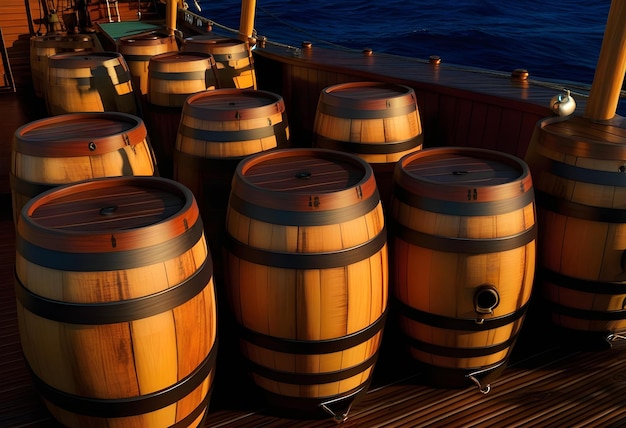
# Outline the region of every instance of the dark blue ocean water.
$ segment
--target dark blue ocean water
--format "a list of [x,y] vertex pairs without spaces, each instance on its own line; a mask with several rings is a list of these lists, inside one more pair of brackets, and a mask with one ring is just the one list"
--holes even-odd
[[[371,48],[376,51],[427,59],[431,55],[439,55],[445,63],[492,69],[508,72],[518,68],[527,68],[532,78],[567,80],[588,84],[592,83],[611,1],[607,0],[582,1],[578,0],[560,0],[556,1],[534,0],[513,1],[505,0],[363,0],[359,1],[347,0],[258,0],[255,27],[259,35],[267,36],[269,40],[299,46],[304,39],[320,46],[327,43],[355,49]],[[239,28],[240,0],[200,0],[201,14],[231,28]],[[191,10],[195,10],[192,0],[188,0]]]

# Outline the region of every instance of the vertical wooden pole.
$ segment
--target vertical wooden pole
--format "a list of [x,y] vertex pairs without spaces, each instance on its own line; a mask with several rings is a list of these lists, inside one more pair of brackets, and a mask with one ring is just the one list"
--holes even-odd
[[166,24],[168,31],[169,36],[173,37],[176,27],[178,0],[168,0],[166,6]]
[[613,118],[616,112],[620,93],[626,71],[626,0],[614,0],[611,4],[599,58],[584,116],[593,120],[608,120]]
[[239,36],[240,40],[248,42],[251,38],[253,33],[254,27],[255,14],[256,4],[256,0],[242,0],[240,23]]

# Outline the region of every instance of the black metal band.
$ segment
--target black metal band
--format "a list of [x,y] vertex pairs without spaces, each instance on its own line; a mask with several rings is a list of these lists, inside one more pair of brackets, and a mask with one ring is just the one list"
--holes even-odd
[[480,202],[473,201],[461,202],[442,199],[435,199],[414,194],[399,186],[395,186],[393,190],[393,196],[400,201],[412,207],[441,214],[471,216],[497,215],[510,213],[516,210],[521,209],[534,202],[535,196],[533,191],[522,192],[516,197],[496,201]]
[[38,183],[29,182],[20,178],[16,177],[13,173],[9,173],[10,185],[12,190],[17,193],[28,197],[32,198],[40,194],[57,186],[57,185]]
[[[388,108],[382,109],[362,109],[352,108],[344,104],[342,105],[334,105],[323,102],[319,104],[319,112],[330,116],[343,118],[360,120],[365,119],[379,119],[397,117],[409,114],[417,111],[417,105],[414,103],[407,103],[403,105],[395,105],[393,104],[399,104],[392,99],[388,101]],[[401,101],[406,103],[406,100]]]
[[[80,414],[95,417],[110,418],[136,416],[155,411],[176,403],[191,393],[204,382],[214,368],[217,354],[217,346],[215,343],[208,355],[192,373],[168,388],[149,394],[134,397],[115,399],[100,399],[80,396],[64,392],[50,386],[33,373],[33,382],[35,387],[46,400],[66,410]],[[194,411],[200,415],[205,399],[202,405]]]
[[370,197],[357,203],[346,207],[328,210],[294,211],[264,207],[244,200],[235,192],[232,193],[229,201],[229,206],[241,214],[254,219],[273,224],[277,224],[289,226],[314,226],[331,225],[353,220],[366,214],[375,209],[380,202],[380,197],[377,188]]
[[187,230],[176,237],[162,243],[148,247],[121,251],[115,251],[112,245],[108,251],[90,253],[80,252],[68,252],[40,247],[26,240],[18,234],[16,238],[16,251],[27,260],[38,265],[58,270],[69,271],[92,272],[129,269],[159,263],[179,256],[192,248],[202,238],[204,231],[202,222],[199,217],[196,222]]
[[528,306],[528,302],[521,306],[520,308],[513,312],[502,316],[489,318],[481,318],[481,322],[477,324],[476,319],[468,319],[454,318],[435,314],[419,310],[393,298],[392,303],[397,309],[400,314],[416,322],[430,326],[445,329],[475,332],[484,331],[501,327],[514,322],[522,318],[526,312]]
[[325,269],[341,267],[362,261],[372,256],[382,249],[387,244],[387,237],[386,230],[384,227],[377,236],[370,240],[358,246],[332,252],[316,253],[296,253],[278,252],[252,247],[235,240],[231,235],[226,234],[224,242],[224,247],[231,253],[237,257],[253,263],[268,266],[289,269]]
[[626,284],[619,282],[603,282],[580,279],[567,276],[553,271],[544,267],[538,267],[537,277],[558,287],[592,294],[615,295],[626,295]]
[[329,415],[328,410],[323,410],[324,407],[334,412],[335,415],[341,415],[346,413],[351,407],[356,402],[366,395],[371,383],[372,377],[370,376],[367,380],[360,385],[350,390],[331,397],[295,397],[278,394],[264,390],[265,397],[270,404],[277,408],[289,409],[295,412],[294,416],[301,419],[303,415],[308,416],[311,412],[318,416],[323,416],[327,418]]
[[439,356],[455,358],[472,358],[488,356],[500,352],[509,348],[515,343],[518,333],[515,333],[505,341],[495,345],[471,348],[450,347],[437,345],[421,341],[411,337],[406,336],[407,344],[414,349]]
[[132,54],[124,53],[123,56],[127,63],[129,62],[136,61],[149,62],[150,60],[154,55],[144,55]]
[[276,136],[277,142],[286,143],[286,135],[287,123],[285,119],[277,123],[260,128],[256,128],[236,131],[213,131],[195,128],[185,125],[181,122],[179,130],[179,134],[192,139],[204,141],[225,143],[255,140]]
[[76,303],[59,301],[46,298],[33,293],[25,287],[16,275],[15,293],[18,300],[24,307],[32,313],[46,319],[59,322],[81,325],[96,325],[126,322],[145,318],[159,314],[177,307],[190,300],[197,295],[207,287],[213,274],[212,261],[208,257],[201,268],[184,281],[171,288],[143,297],[109,302],[95,303]]
[[398,153],[419,147],[423,144],[423,133],[417,136],[408,140],[393,142],[361,143],[344,141],[332,139],[319,135],[315,135],[315,147],[331,149],[358,154],[389,154]]
[[[13,173],[9,173],[10,185],[11,189],[15,192],[21,195],[32,198],[48,190],[70,183],[54,184],[36,183],[27,181],[15,176]],[[156,163],[154,160],[155,158],[153,153],[151,153],[151,156],[153,164],[156,168]],[[155,175],[157,175],[155,171]]]
[[378,357],[378,351],[377,351],[367,359],[352,367],[331,372],[313,373],[289,372],[279,371],[264,367],[249,361],[250,369],[254,373],[271,380],[278,382],[300,385],[310,385],[323,384],[342,381],[361,373],[369,368],[374,366]]
[[[204,412],[204,417],[203,415],[202,421],[206,420],[207,415],[209,411],[208,407],[212,393],[214,384],[212,383],[208,392],[203,399],[196,408],[185,417],[176,423],[170,426],[169,428],[186,428],[190,427],[193,422]],[[205,425],[202,422],[196,426],[200,427]]]
[[511,250],[522,247],[534,241],[537,237],[537,233],[536,224],[520,233],[511,236],[496,238],[480,239],[458,238],[454,237],[438,236],[413,230],[394,221],[390,222],[391,234],[410,244],[437,251],[474,254],[493,253]]
[[383,313],[376,321],[360,331],[344,336],[332,339],[308,341],[283,338],[279,338],[255,332],[242,326],[239,326],[239,337],[243,340],[248,342],[254,345],[278,352],[302,355],[313,354],[325,354],[343,351],[363,343],[367,341],[383,330],[385,323],[387,312],[387,308]]
[[573,217],[585,220],[610,223],[626,223],[626,211],[622,208],[610,208],[589,206],[569,201],[541,191],[537,190],[536,195],[537,206],[557,213],[566,216]]
[[613,172],[607,171],[588,169],[560,162],[550,159],[550,166],[548,167],[548,171],[556,176],[571,180],[578,182],[601,185],[621,187],[626,187],[626,173],[617,171]]
[[555,302],[549,301],[548,303],[554,313],[555,313],[583,320],[594,321],[613,321],[626,320],[626,310],[612,311],[604,311],[590,310],[568,307]]
[[168,81],[198,80],[205,80],[208,73],[214,73],[213,66],[209,69],[206,69],[194,71],[180,72],[163,72],[153,71],[149,73],[150,78],[154,79],[158,79]]

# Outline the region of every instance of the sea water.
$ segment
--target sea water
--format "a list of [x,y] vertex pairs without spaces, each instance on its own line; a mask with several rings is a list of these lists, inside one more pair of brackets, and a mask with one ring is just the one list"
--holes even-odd
[[[371,48],[375,51],[426,59],[432,55],[440,56],[444,63],[510,72],[520,67],[529,70],[530,77],[572,81],[591,85],[599,55],[611,1],[601,0],[582,2],[578,0],[562,0],[556,1],[534,0],[513,1],[505,0],[359,0],[314,0],[257,0],[255,30],[272,41],[299,46],[304,39],[316,45],[331,45],[353,49]],[[240,0],[199,0],[202,15],[228,27],[239,28]],[[197,11],[192,0],[186,0],[191,10]]]

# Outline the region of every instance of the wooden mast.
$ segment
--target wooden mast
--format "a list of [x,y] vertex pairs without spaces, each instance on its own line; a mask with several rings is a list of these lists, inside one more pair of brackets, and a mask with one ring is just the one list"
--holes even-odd
[[610,120],[615,116],[620,94],[626,71],[626,0],[614,0],[611,4],[599,58],[584,116],[592,120]]
[[167,0],[166,7],[166,22],[165,22],[167,30],[170,37],[174,37],[175,32],[176,28],[177,16],[177,11],[179,0]]
[[252,38],[254,27],[256,0],[242,0],[240,22],[239,39],[246,42],[250,41]]

